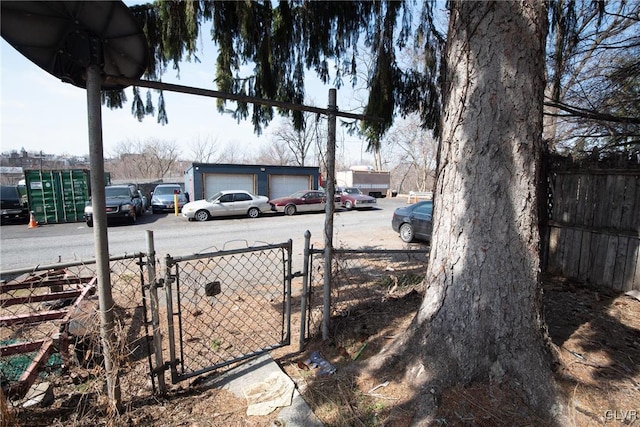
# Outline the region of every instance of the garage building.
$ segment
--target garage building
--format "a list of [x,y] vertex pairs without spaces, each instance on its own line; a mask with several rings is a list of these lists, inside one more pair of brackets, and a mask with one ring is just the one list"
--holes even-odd
[[245,190],[258,195],[264,195],[271,199],[288,195],[296,191],[304,189],[318,189],[321,183],[319,167],[282,166],[193,163],[185,172],[185,191],[189,193],[190,200],[196,200],[209,198],[219,191],[224,190]]

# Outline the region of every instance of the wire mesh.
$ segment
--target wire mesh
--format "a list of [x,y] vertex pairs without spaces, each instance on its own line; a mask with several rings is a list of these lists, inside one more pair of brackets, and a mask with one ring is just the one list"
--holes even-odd
[[[23,394],[31,383],[39,377],[45,377],[70,366],[91,367],[102,364],[99,307],[97,292],[96,265],[94,261],[54,269],[34,270],[2,282],[0,286],[0,346],[2,350],[0,357],[0,380],[2,388],[18,395]],[[117,345],[116,353],[112,358],[125,370],[135,361],[147,354],[145,332],[142,328],[142,273],[139,255],[110,260],[110,272],[111,287],[114,304],[114,316]],[[43,353],[45,357],[40,362]]]
[[225,366],[253,355],[287,344],[290,338],[287,316],[290,302],[290,294],[287,276],[290,250],[284,247],[270,247],[258,249],[249,249],[245,252],[206,254],[201,257],[166,263],[172,276],[166,280],[176,282],[171,291],[173,301],[177,301],[174,323],[180,327],[175,339],[180,339],[180,370],[178,374],[182,379]]
[[[371,302],[416,290],[422,292],[425,286],[423,282],[426,274],[429,249],[385,250],[343,249],[333,249],[330,287],[331,285],[330,316],[335,317],[348,316],[355,307],[362,307]],[[311,249],[310,253],[309,284],[309,311],[307,317],[307,339],[320,333],[323,319],[324,250]]]
[[[289,344],[291,299],[291,242],[284,244],[166,259],[165,288],[169,292],[173,306],[164,298],[159,299],[160,332],[163,338],[170,338],[170,324],[175,326],[174,341],[163,343],[163,358],[182,379],[230,366],[236,362],[266,351]],[[44,344],[51,343],[51,350],[38,368],[37,375],[52,375],[61,365],[85,367],[101,366],[100,319],[96,288],[96,262],[68,265],[58,270],[41,269],[2,282],[0,298],[0,338],[2,349],[0,360],[0,379],[4,389],[18,383]],[[362,250],[334,249],[331,284],[331,316],[343,316],[367,302],[416,289],[422,291],[428,256],[428,250]],[[142,389],[148,390],[152,373],[165,367],[140,362],[154,351],[148,336],[150,302],[145,277],[147,271],[142,254],[110,259],[110,274],[117,345],[115,359],[120,376],[123,396],[137,396]],[[324,251],[312,249],[310,255],[307,338],[319,331],[322,322]],[[60,317],[36,317],[57,310],[64,314]],[[33,321],[11,321],[22,316]]]

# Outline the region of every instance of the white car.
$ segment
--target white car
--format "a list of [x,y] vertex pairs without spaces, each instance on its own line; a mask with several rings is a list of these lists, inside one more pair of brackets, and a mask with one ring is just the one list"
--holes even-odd
[[189,220],[206,221],[212,217],[235,216],[246,215],[252,218],[258,217],[262,213],[270,211],[271,206],[268,202],[268,197],[256,195],[243,190],[225,190],[217,193],[213,196],[207,199],[199,200],[187,203],[182,208],[182,216]]

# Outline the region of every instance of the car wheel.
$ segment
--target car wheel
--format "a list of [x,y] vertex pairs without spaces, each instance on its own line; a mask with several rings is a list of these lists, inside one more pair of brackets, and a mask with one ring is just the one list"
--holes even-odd
[[93,221],[89,220],[87,221],[86,222],[87,226],[89,227],[93,227]]
[[203,222],[209,220],[210,216],[209,212],[206,210],[198,210],[194,215],[194,219],[197,221]]
[[401,240],[407,243],[413,241],[414,235],[414,233],[412,225],[408,223],[404,223],[400,228],[399,232]]
[[345,209],[349,210],[353,209],[353,205],[351,201],[346,201],[344,205]]
[[285,214],[290,216],[295,214],[296,213],[296,209],[295,205],[289,205],[285,207],[284,212]]
[[260,211],[259,209],[254,207],[255,208],[250,208],[248,212],[248,216],[251,218],[256,218],[260,215]]

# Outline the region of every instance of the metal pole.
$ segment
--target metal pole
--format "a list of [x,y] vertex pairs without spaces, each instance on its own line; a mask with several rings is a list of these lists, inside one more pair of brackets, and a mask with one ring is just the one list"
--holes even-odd
[[285,282],[285,293],[286,297],[284,312],[285,318],[286,336],[284,337],[287,344],[291,344],[291,311],[292,289],[292,281],[293,277],[292,270],[292,248],[293,244],[292,239],[289,239],[287,243],[286,249],[287,253],[287,272],[286,270],[287,279]]
[[329,89],[328,118],[327,158],[326,162],[327,170],[325,193],[326,197],[324,239],[325,243],[324,258],[324,285],[323,308],[322,331],[323,340],[329,339],[329,326],[331,299],[331,279],[333,252],[333,223],[335,207],[334,203],[335,195],[335,174],[336,120],[337,107],[336,103],[337,93],[336,89]]
[[[216,98],[250,103],[256,105],[265,105],[293,111],[304,111],[319,114],[330,114],[330,110],[322,108],[266,99],[211,90],[179,85],[155,81],[133,79],[120,76],[104,76],[104,82],[112,84],[118,84],[125,87],[130,86],[144,87],[154,89]],[[377,122],[384,122],[384,118],[346,112],[341,112],[336,109],[334,113],[338,116],[357,120],[361,120]]]
[[117,347],[114,326],[114,302],[112,297],[110,277],[106,211],[104,167],[100,94],[102,84],[100,67],[96,65],[90,65],[87,69],[87,103],[91,174],[90,179],[92,194],[91,198],[92,202],[95,246],[102,342],[105,365],[107,388],[110,405],[119,412],[121,408],[121,394],[118,371],[118,367],[115,361]]
[[167,330],[169,345],[169,361],[171,369],[172,382],[176,384],[178,375],[177,374],[175,341],[174,322],[173,303],[171,270],[174,266],[173,262],[171,262],[171,257],[167,254],[165,257],[165,266],[166,274],[164,282],[166,307],[167,309]]
[[153,235],[153,231],[146,229],[147,251],[147,265],[149,288],[152,323],[154,351],[155,357],[155,369],[157,373],[159,394],[166,394],[166,386],[164,372],[164,367],[162,341],[159,318],[159,305],[157,285],[155,254]]
[[306,332],[307,318],[307,305],[308,299],[309,277],[309,272],[310,240],[311,234],[309,230],[306,230],[304,234],[305,241],[304,246],[304,255],[302,277],[301,308],[300,333],[299,338],[299,352],[303,350]]

